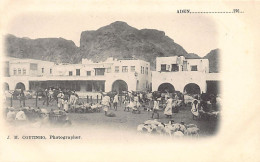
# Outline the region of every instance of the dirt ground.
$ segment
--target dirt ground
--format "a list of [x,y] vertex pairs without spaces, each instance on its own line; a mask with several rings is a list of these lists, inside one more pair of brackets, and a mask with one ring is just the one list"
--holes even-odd
[[[134,114],[130,111],[124,111],[124,104],[119,104],[117,112],[112,109],[108,111],[113,111],[116,115],[116,117],[106,117],[103,110],[100,112],[78,114],[80,113],[68,113],[69,118],[72,122],[72,126],[86,128],[90,126],[98,128],[103,127],[110,129],[115,129],[124,131],[128,131],[135,132],[138,125],[142,123],[147,120],[151,119],[152,113],[142,109],[141,114]],[[191,107],[190,106],[184,107],[183,105],[178,113],[174,113],[172,119],[177,123],[182,121],[186,124],[195,124],[199,127],[200,131],[200,136],[209,136],[213,135],[217,132],[219,121],[217,120],[193,120],[192,115],[190,111]],[[49,110],[52,109],[57,109],[57,102],[52,102],[49,106],[43,105],[43,101],[39,100],[37,106],[41,108],[45,108]],[[164,112],[159,112],[159,121],[161,122],[168,123],[170,119],[165,117]],[[25,101],[25,106],[36,107],[36,99],[30,99]],[[19,100],[13,100],[13,107],[18,108],[20,105]],[[10,106],[10,100],[6,100],[6,106]],[[86,102],[86,99],[80,99],[85,102]],[[97,101],[92,101],[95,102]]]

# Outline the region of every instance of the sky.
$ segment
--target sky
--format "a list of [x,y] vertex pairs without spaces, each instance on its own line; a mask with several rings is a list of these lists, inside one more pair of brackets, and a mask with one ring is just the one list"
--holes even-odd
[[14,35],[18,37],[28,37],[32,39],[38,38],[61,37],[65,39],[72,40],[78,47],[79,45],[81,32],[88,30],[96,30],[103,26],[108,25],[116,21],[124,21],[129,25],[138,29],[156,29],[162,31],[176,43],[180,45],[189,53],[194,53],[200,56],[204,56],[212,50],[218,48],[218,28],[214,20],[210,17],[202,15],[176,14],[176,11],[168,12],[116,12],[96,11],[82,12],[48,12],[50,13],[42,12],[26,12],[17,15],[8,21],[6,33]]

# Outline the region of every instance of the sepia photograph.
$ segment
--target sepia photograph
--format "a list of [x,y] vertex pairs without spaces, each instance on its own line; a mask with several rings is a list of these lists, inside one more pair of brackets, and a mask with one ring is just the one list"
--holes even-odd
[[[228,141],[237,134],[241,134],[246,125],[240,125],[248,120],[242,118],[244,110],[239,108],[239,102],[248,101],[246,95],[241,99],[243,84],[239,87],[233,85],[240,81],[244,83],[247,74],[246,69],[234,73],[239,66],[244,66],[239,63],[242,57],[235,57],[235,53],[230,53],[235,45],[238,50],[249,52],[253,51],[239,42],[234,41],[233,37],[240,38],[236,32],[246,30],[237,18],[246,14],[250,6],[243,8],[241,4],[231,3],[215,7],[206,3],[183,3],[171,1],[164,1],[158,4],[154,1],[138,2],[133,3],[117,1],[106,2],[100,1],[82,1],[72,2],[50,1],[33,3],[29,0],[23,4],[18,1],[5,1],[3,5],[10,5],[13,10],[8,13],[3,10],[6,15],[2,22],[1,59],[2,70],[1,77],[2,86],[1,127],[3,131],[0,140],[4,142],[1,149],[9,145],[19,152],[16,157],[8,157],[12,148],[0,152],[4,156],[2,161],[73,161],[80,154],[87,154],[81,157],[77,161],[160,161],[164,159],[168,161],[176,160],[183,161],[191,160],[200,161],[226,161],[235,154],[225,154],[217,159],[213,158],[222,147],[236,147],[231,143],[220,147],[220,141]],[[259,158],[248,159],[247,154],[243,157],[236,157],[231,161],[258,161]],[[191,152],[190,157],[183,158],[184,152]],[[241,37],[247,39],[252,35],[243,33]],[[206,156],[199,159],[198,151]],[[28,151],[35,148],[33,155]],[[241,79],[237,80],[237,75],[241,75]],[[60,156],[55,156],[57,149]],[[227,23],[234,24],[227,27]],[[129,159],[125,155],[128,151]],[[148,156],[157,154],[161,156]],[[237,105],[231,105],[236,101]],[[251,147],[253,154],[255,149]],[[173,154],[167,154],[172,150]],[[72,155],[75,150],[79,151]],[[126,150],[121,150],[119,146]],[[206,157],[208,148],[209,153]]]

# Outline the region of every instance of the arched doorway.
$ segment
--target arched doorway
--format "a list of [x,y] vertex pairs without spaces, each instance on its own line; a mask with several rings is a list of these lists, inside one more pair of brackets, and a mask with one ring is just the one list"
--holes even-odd
[[169,83],[165,83],[161,84],[158,88],[158,92],[159,91],[163,93],[169,92],[170,93],[174,93],[175,89],[173,85]]
[[126,82],[122,80],[117,80],[113,83],[112,87],[112,91],[116,91],[118,93],[122,93],[122,91],[128,91],[128,86]]
[[200,88],[197,84],[193,83],[191,83],[187,84],[184,88],[184,93],[191,94],[200,94],[201,92]]
[[4,83],[3,87],[4,91],[8,91],[9,89],[9,84],[5,82]]
[[23,83],[19,82],[18,84],[17,82],[15,89],[21,89],[25,90],[25,85]]

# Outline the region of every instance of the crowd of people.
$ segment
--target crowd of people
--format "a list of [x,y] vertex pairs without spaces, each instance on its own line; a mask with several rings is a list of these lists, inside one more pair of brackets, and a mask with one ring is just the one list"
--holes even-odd
[[[159,119],[159,112],[162,111],[166,118],[172,118],[173,113],[178,113],[181,106],[185,106],[183,94],[171,93],[166,92],[164,94],[156,91],[154,92],[133,92],[135,91],[130,92],[128,91],[122,96],[121,100],[124,106],[124,111],[128,111],[132,110],[133,113],[140,113],[142,108],[146,111],[152,111],[151,118],[155,118]],[[210,118],[210,116],[217,117],[220,111],[219,110],[221,106],[221,100],[220,95],[216,96],[212,94],[205,97],[206,94],[202,93],[204,94],[199,94],[193,95],[193,99],[190,104],[191,104],[191,112],[193,120],[197,119],[199,120],[207,116],[209,116],[205,118]],[[115,111],[119,108],[117,106],[119,101],[119,97],[117,93],[114,95],[110,96],[106,94],[103,94],[103,98],[102,103],[105,116],[111,108],[112,110],[112,104]]]
[[44,105],[48,106],[54,102],[58,103],[57,104],[58,109],[68,111],[70,107],[71,109],[75,108],[75,106],[79,98],[78,94],[74,91],[76,90],[71,90],[65,89],[61,90],[61,88],[48,88],[50,89],[45,89],[45,90],[41,92],[41,96],[43,100],[43,105]]
[[[124,111],[128,111],[132,110],[133,113],[140,113],[142,108],[146,111],[152,111],[152,115],[151,118],[155,117],[159,118],[159,111],[163,111],[167,118],[171,118],[174,110],[174,113],[176,108],[178,109],[181,106],[183,102],[176,93],[174,93],[172,98],[172,94],[168,93],[164,94],[156,91],[154,92],[148,91],[150,92],[140,92],[128,91],[123,93],[123,96],[121,93],[121,100],[120,100],[124,106]],[[118,93],[114,93],[114,95],[110,95],[105,93],[103,93],[102,103],[104,111],[106,116],[108,112],[108,111],[113,108],[116,112],[119,100],[119,96]]]
[[[91,103],[82,104],[83,108],[85,106],[91,108],[97,107],[100,111],[90,111],[93,112],[100,112],[101,107],[103,109],[105,116],[113,117],[116,116],[115,111],[117,111],[119,107],[123,106],[124,111],[130,111],[130,110],[134,113],[141,113],[142,108],[145,111],[151,112],[151,118],[155,118],[160,119],[159,112],[163,112],[166,118],[172,119],[173,113],[178,113],[180,107],[186,105],[184,101],[184,95],[180,93],[170,93],[166,91],[166,93],[162,93],[157,91],[152,92],[150,91],[146,92],[126,91],[120,94],[116,92],[102,93],[101,102],[95,104]],[[59,88],[51,88],[41,91],[43,102],[42,104],[47,106],[55,101],[57,104],[57,109],[66,112],[66,113],[71,112],[77,108],[79,103],[79,97],[77,93],[73,90],[64,89],[62,90]],[[211,95],[207,96],[204,94],[197,94],[193,95],[193,99],[191,103],[191,110],[192,118],[199,120],[204,118],[209,119],[211,116],[216,117],[219,115],[219,109],[221,106],[221,100],[220,96]],[[20,106],[25,108],[24,101],[24,93],[22,89],[19,95],[20,99]],[[12,108],[10,110],[9,116],[12,116]],[[18,115],[23,116],[22,113],[18,113]]]

